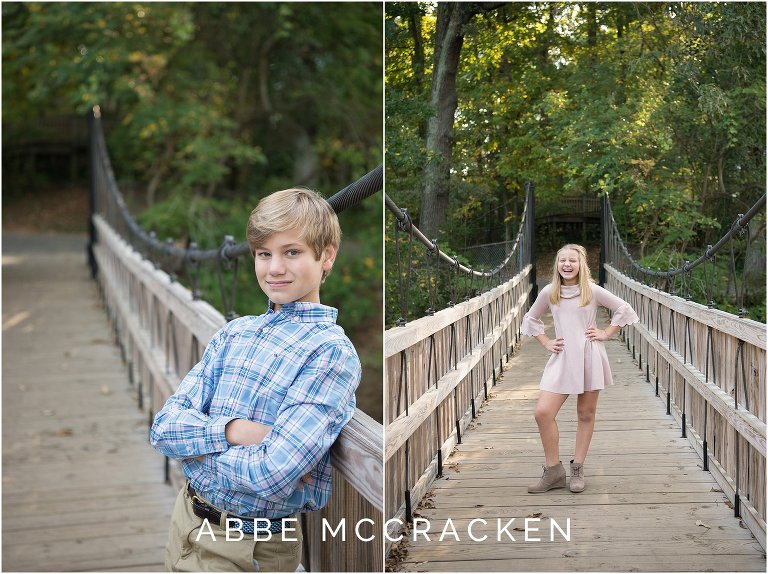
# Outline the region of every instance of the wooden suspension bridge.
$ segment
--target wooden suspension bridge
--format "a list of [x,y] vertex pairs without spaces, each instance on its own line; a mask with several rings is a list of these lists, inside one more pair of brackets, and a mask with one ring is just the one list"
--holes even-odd
[[[519,266],[512,278],[476,297],[385,332],[385,463],[389,569],[408,571],[765,571],[766,325],[704,306],[635,281],[611,263],[618,250],[614,238],[604,248],[608,255],[603,267],[605,287],[632,305],[641,321],[623,329],[618,339],[606,343],[617,384],[600,394],[595,435],[586,462],[587,490],[577,495],[561,489],[531,496],[526,487],[540,477],[543,451],[533,415],[546,353],[538,343],[520,336],[520,325],[536,286],[534,265]],[[561,458],[567,463],[575,438],[575,406],[572,399],[560,410]],[[518,254],[517,260],[534,262],[533,248]],[[550,542],[553,523],[564,529],[571,520],[567,539],[557,528]],[[498,532],[514,518],[507,532]]]
[[[183,478],[177,465],[150,448],[147,432],[154,416],[201,355],[212,335],[226,322],[224,316],[147,259],[119,231],[127,226],[113,224],[123,208],[100,128],[92,131],[92,236],[86,252],[86,238],[7,236],[3,237],[3,537],[2,568],[7,571],[162,571],[171,511]],[[301,514],[304,542],[301,566],[306,571],[383,571],[383,537],[369,537],[370,523],[380,524],[383,506],[382,426],[358,409],[332,448],[334,491],[327,506],[319,512]],[[343,523],[345,536],[322,536],[325,523],[334,528]],[[362,526],[358,537],[353,529],[359,522]]]

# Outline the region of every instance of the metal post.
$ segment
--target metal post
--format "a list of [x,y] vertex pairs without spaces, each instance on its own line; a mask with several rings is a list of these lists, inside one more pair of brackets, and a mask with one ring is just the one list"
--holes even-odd
[[96,259],[94,253],[94,246],[97,240],[95,226],[93,221],[93,217],[96,211],[96,190],[97,186],[96,165],[97,152],[95,139],[96,117],[99,108],[95,107],[88,113],[89,137],[89,156],[90,202],[88,228],[89,230],[89,239],[87,247],[87,252],[88,262],[92,278],[96,279],[98,269]]
[[601,208],[601,222],[600,245],[599,283],[600,287],[604,287],[606,282],[606,276],[605,269],[607,244],[606,239],[607,211],[607,195],[605,194],[600,198]]
[[535,216],[534,183],[529,180],[525,186],[527,206],[528,230],[528,238],[529,242],[530,258],[529,262],[532,266],[530,277],[532,289],[530,293],[529,305],[533,305],[538,294],[537,280],[536,275],[536,239]]

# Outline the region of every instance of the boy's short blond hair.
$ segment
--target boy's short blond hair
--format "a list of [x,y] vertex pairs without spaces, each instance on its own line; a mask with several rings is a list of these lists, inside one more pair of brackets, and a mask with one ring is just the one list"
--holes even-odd
[[337,216],[330,204],[316,192],[303,188],[291,188],[273,193],[262,199],[250,215],[246,230],[246,238],[252,253],[266,242],[273,234],[291,230],[299,230],[302,238],[314,252],[316,260],[320,259],[324,249],[329,246],[339,247],[341,239],[341,231]]

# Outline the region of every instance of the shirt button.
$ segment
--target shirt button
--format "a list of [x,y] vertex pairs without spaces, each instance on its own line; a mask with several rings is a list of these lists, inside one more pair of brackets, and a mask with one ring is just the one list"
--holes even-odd
[[291,320],[295,323],[299,321],[298,317],[294,316],[293,316]]

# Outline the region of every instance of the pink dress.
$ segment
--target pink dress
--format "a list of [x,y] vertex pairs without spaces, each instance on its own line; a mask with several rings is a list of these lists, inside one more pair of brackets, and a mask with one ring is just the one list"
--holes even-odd
[[546,333],[540,317],[548,310],[552,312],[556,336],[565,339],[562,352],[552,354],[544,369],[539,389],[561,394],[580,394],[586,391],[600,390],[614,383],[606,351],[602,341],[588,341],[585,331],[591,326],[596,326],[597,305],[601,305],[613,311],[611,324],[622,327],[637,322],[639,318],[629,304],[605,289],[595,284],[591,284],[592,300],[586,307],[581,307],[580,289],[578,285],[561,287],[561,300],[559,305],[550,305],[549,299],[552,283],[542,289],[533,305],[523,319],[521,327],[521,334],[532,337]]

